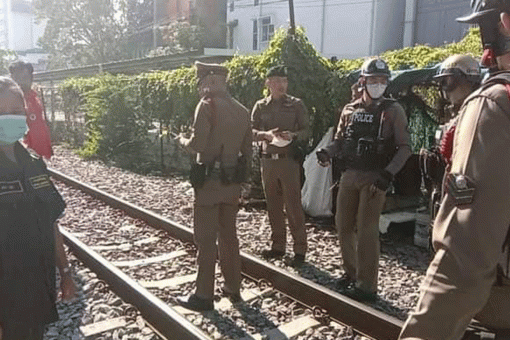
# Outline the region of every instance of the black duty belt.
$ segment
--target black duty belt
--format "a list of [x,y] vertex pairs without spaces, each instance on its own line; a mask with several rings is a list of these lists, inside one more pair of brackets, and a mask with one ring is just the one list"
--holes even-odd
[[274,160],[283,159],[287,157],[287,155],[285,154],[276,154],[262,153],[261,156],[261,158],[270,159]]

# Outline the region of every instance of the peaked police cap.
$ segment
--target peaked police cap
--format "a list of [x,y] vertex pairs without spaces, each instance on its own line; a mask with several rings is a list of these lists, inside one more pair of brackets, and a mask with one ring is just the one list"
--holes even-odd
[[205,77],[209,75],[220,75],[227,76],[228,74],[228,69],[225,67],[221,65],[217,64],[209,64],[196,61],[195,65],[197,72],[197,76],[199,79],[203,79]]
[[279,65],[281,66],[274,66],[270,68],[267,72],[266,77],[271,77],[275,76],[280,77],[287,77],[287,67],[283,66]]

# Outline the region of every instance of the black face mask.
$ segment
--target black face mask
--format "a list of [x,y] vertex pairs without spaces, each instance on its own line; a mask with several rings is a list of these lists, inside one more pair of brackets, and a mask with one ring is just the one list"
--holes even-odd
[[495,67],[496,63],[496,57],[501,56],[509,52],[510,52],[510,38],[500,33],[499,27],[500,17],[500,13],[496,11],[487,15],[479,21],[480,30],[481,34],[484,53],[482,57],[481,64],[488,67]]

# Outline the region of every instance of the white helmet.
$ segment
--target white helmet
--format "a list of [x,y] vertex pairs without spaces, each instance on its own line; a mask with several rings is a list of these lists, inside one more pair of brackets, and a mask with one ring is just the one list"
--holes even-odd
[[444,77],[448,76],[459,77],[465,77],[469,81],[476,84],[480,83],[481,79],[480,65],[479,65],[478,61],[469,55],[456,54],[449,57],[442,62],[439,70],[436,76],[433,77],[438,80]]

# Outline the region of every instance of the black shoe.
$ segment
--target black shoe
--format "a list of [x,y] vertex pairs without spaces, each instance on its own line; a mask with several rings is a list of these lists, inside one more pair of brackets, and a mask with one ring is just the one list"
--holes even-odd
[[283,257],[286,254],[284,253],[286,252],[277,250],[271,249],[269,250],[263,250],[262,253],[261,252],[263,258],[268,259],[274,259]]
[[357,301],[362,302],[374,302],[377,298],[377,293],[375,292],[368,292],[360,289],[354,286],[351,287],[343,291],[343,294]]
[[221,289],[221,296],[229,299],[232,304],[233,302],[233,304],[242,302],[243,300],[240,294],[241,293],[232,293],[223,289]]
[[295,254],[295,255],[292,260],[287,263],[287,265],[289,265],[293,267],[300,267],[304,264],[305,260],[305,255],[301,254]]
[[177,303],[183,307],[191,310],[199,312],[204,311],[209,311],[214,309],[214,305],[212,300],[204,299],[199,297],[194,294],[193,294],[189,296],[188,300],[177,299]]
[[348,275],[344,273],[337,281],[336,283],[336,287],[341,290],[344,290],[348,288],[353,285],[356,281]]

